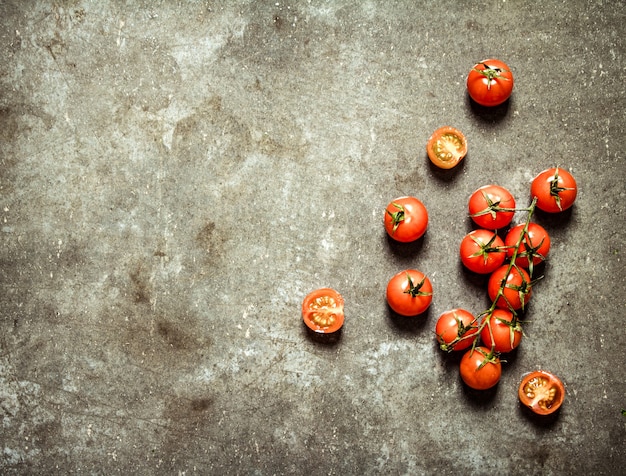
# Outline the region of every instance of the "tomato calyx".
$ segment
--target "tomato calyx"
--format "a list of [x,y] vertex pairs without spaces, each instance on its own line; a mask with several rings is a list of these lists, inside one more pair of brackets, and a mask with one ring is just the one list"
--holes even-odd
[[492,343],[492,350],[494,350],[496,345],[492,328],[492,318],[509,328],[509,343],[512,349],[515,348],[515,339],[516,333],[520,333],[524,335],[520,322],[516,314],[512,311],[512,319],[508,320],[494,315],[494,311],[490,311],[485,318],[485,326],[488,330]]
[[473,241],[481,248],[469,257],[482,257],[485,264],[488,262],[489,253],[500,252],[504,251],[500,247],[496,246],[492,246],[498,236],[495,232],[487,243],[484,243],[479,239],[474,236],[470,236]]
[[392,205],[399,210],[396,212],[391,212],[387,210],[388,215],[391,217],[393,227],[392,228],[392,235],[396,231],[399,226],[405,219],[405,207],[400,204],[393,202],[392,201]]
[[409,285],[408,289],[403,292],[409,295],[414,298],[420,296],[428,296],[432,295],[432,292],[425,292],[420,290],[424,284],[426,280],[426,276],[424,276],[420,282],[416,286],[414,283],[409,273],[406,273],[407,280]]
[[510,71],[502,68],[494,67],[489,66],[487,63],[478,63],[478,65],[483,65],[484,69],[473,68],[473,71],[487,78],[487,90],[491,89],[491,84],[498,79],[503,80],[510,81],[510,78],[505,77],[500,73],[510,73]]
[[481,363],[477,368],[477,370],[482,368],[489,363],[504,362],[506,362],[500,359],[498,353],[492,349],[489,353],[485,352],[482,348],[478,347],[472,347],[471,352],[478,352],[483,355],[484,358]]
[[[528,233],[527,229],[521,233],[522,237],[517,248],[518,252],[517,257],[522,257],[527,259],[528,263],[528,268],[530,276],[533,276],[535,258],[539,258],[541,262],[545,262],[546,258],[547,257],[538,251],[543,247],[546,238],[542,238],[540,242],[534,247]],[[519,252],[519,248],[522,242],[526,243],[524,251]]]
[[512,208],[500,207],[501,200],[493,201],[487,193],[483,191],[482,194],[486,203],[487,203],[487,207],[484,209],[475,213],[471,214],[470,217],[474,217],[483,216],[489,214],[492,219],[495,220],[498,212],[514,212],[518,210],[516,208]]
[[475,325],[476,319],[473,320],[469,325],[465,325],[459,317],[455,315],[454,317],[457,324],[457,336],[453,340],[448,343],[443,342],[442,335],[438,335],[440,344],[440,350],[447,352],[452,352],[455,348],[458,343],[462,341],[470,338],[476,340],[475,334],[470,331],[479,327]]
[[557,166],[552,179],[550,182],[550,195],[554,198],[559,210],[563,211],[561,201],[560,193],[566,191],[572,191],[576,189],[572,187],[563,187],[559,186],[559,170]]

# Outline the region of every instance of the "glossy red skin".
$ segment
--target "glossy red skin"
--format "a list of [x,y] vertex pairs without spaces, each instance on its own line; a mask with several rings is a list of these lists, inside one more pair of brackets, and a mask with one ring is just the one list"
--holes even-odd
[[[344,299],[338,292],[330,288],[320,288],[309,293],[303,301],[302,308],[302,314],[304,323],[313,331],[317,333],[332,333],[337,331],[343,326],[344,320]],[[314,319],[316,313],[324,317],[333,315],[333,322],[329,325],[322,325]],[[335,304],[333,307],[327,306],[328,307],[319,306],[315,299],[320,299],[332,298]]]
[[[532,291],[530,284],[531,280],[528,272],[521,268],[512,267],[507,277],[508,265],[505,264],[492,273],[488,281],[488,294],[492,302],[495,298],[501,285],[501,281],[506,277],[506,284],[503,292],[504,296],[500,296],[496,304],[497,307],[503,309],[509,309],[509,303],[513,310],[518,310],[527,304],[531,297]],[[513,286],[521,286],[523,282],[527,283],[527,292],[523,298],[523,306],[518,291],[509,287]]]
[[[465,267],[474,272],[480,274],[488,274],[493,272],[504,263],[507,253],[504,247],[504,242],[493,230],[477,229],[467,234],[460,243],[460,258]],[[482,248],[489,243],[493,239],[489,248],[494,250],[478,256],[472,256],[476,253],[481,252]],[[495,249],[500,249],[500,251],[495,251]]]
[[[388,283],[386,294],[387,301],[392,310],[398,314],[405,316],[415,316],[421,314],[427,310],[432,301],[432,285],[430,281],[421,271],[410,269],[398,273],[392,277]],[[405,292],[410,288],[407,273],[411,278],[415,287],[424,279],[424,283],[420,289],[421,292],[430,293],[429,295],[418,296],[414,297]]]
[[489,324],[484,327],[481,332],[481,340],[486,347],[490,348],[499,353],[504,353],[509,352],[516,348],[520,344],[523,334],[518,322],[515,326],[511,326],[505,322],[511,323],[514,319],[513,313],[508,310],[496,308],[492,313]]
[[[570,173],[560,168],[550,168],[538,174],[533,180],[531,184],[531,197],[537,197],[537,202],[536,206],[543,211],[550,213],[557,213],[569,209],[573,204],[576,198],[578,189],[576,181]],[[551,193],[551,184],[555,178],[555,174],[558,175],[557,180],[557,186],[566,190],[558,191],[559,201]]]
[[494,216],[490,213],[488,213],[476,216],[472,216],[489,208],[489,200],[493,204],[498,203],[500,208],[509,209],[514,209],[516,205],[514,197],[506,188],[496,185],[486,185],[475,191],[470,197],[468,205],[469,213],[475,224],[482,228],[490,230],[495,230],[503,228],[510,224],[514,215],[514,211],[496,211]]
[[[514,84],[513,76],[508,65],[501,61],[496,59],[489,59],[477,64],[472,69],[468,75],[467,82],[467,87],[470,97],[477,103],[483,106],[490,107],[497,106],[505,102],[511,95]],[[486,70],[485,65],[502,70],[499,74],[500,77],[493,78],[491,81],[484,75],[474,70]]]
[[[551,246],[551,241],[547,231],[543,227],[531,221],[528,226],[528,230],[525,238],[521,243],[515,263],[519,266],[528,269],[530,264],[528,257],[523,254],[527,249],[527,245],[532,248],[540,247],[535,251],[542,256],[534,255],[532,258],[533,265],[537,265],[541,263],[548,254]],[[512,228],[507,234],[504,241],[505,246],[507,246],[507,255],[510,260],[514,253],[514,248],[524,228],[523,223]]]
[[487,362],[484,366],[480,367],[485,358],[484,354],[489,355],[490,350],[483,346],[479,346],[474,349],[468,350],[463,356],[460,363],[460,375],[465,384],[474,389],[479,390],[486,390],[493,387],[499,382],[501,375],[501,363],[499,358],[495,357],[493,362]]
[[[518,390],[518,395],[521,402],[535,413],[539,415],[549,415],[557,411],[561,406],[565,397],[565,387],[562,381],[558,377],[551,373],[546,371],[539,370],[524,374]],[[528,395],[525,390],[526,385],[534,379],[540,379],[541,385],[530,386],[537,389],[532,392],[532,396]]]
[[[385,228],[390,237],[397,241],[406,243],[414,241],[420,238],[425,234],[428,224],[428,213],[426,208],[420,200],[414,197],[407,196],[398,198],[389,203],[385,211],[384,222]],[[390,213],[395,213],[400,210],[393,203],[403,206],[405,212],[404,219],[399,224],[395,231],[393,230],[394,224]]]
[[[478,330],[476,327],[468,329],[460,336],[459,335],[459,320],[466,329],[473,324],[475,326],[474,317],[469,311],[462,309],[454,309],[442,313],[437,322],[435,330],[438,343],[446,348],[443,350],[453,350],[458,351],[466,349],[471,346],[474,340],[471,336],[475,336]],[[468,337],[453,344],[450,344],[458,337],[459,337]]]

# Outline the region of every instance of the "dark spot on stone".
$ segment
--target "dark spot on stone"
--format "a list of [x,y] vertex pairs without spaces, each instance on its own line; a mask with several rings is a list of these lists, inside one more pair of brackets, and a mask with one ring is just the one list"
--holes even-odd
[[176,350],[185,350],[188,346],[188,341],[192,338],[169,322],[161,320],[157,322],[157,332],[166,342],[169,346]]
[[281,17],[277,14],[273,16],[273,22],[274,26],[277,30],[281,30],[283,26],[283,21]]
[[213,246],[213,237],[215,230],[216,226],[214,222],[207,222],[201,229],[196,236],[196,240],[201,247],[210,254]]
[[152,296],[150,295],[148,278],[142,266],[138,265],[129,275],[131,280],[133,301],[138,304],[149,304]]
[[203,412],[209,409],[212,404],[212,399],[208,398],[197,398],[190,401],[191,410],[195,412]]

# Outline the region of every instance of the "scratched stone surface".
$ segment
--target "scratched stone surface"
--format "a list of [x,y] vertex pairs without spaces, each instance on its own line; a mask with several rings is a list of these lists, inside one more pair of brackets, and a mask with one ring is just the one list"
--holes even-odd
[[[0,474],[337,474],[618,474],[626,465],[626,409],[624,226],[626,123],[625,69],[626,7],[622,2],[454,0],[404,2],[294,1],[0,1]],[[556,164],[572,172],[581,186],[575,206],[563,215],[536,214],[534,218],[552,234],[552,253],[524,316],[526,336],[518,350],[506,357],[501,381],[493,391],[473,392],[458,378],[459,355],[442,354],[434,341],[434,325],[441,312],[458,306],[477,313],[489,306],[484,279],[464,271],[457,256],[460,239],[473,227],[466,210],[469,194],[491,182],[507,187],[523,207],[530,202],[529,183],[538,172]],[[490,56],[509,63],[516,79],[513,95],[505,105],[492,109],[478,108],[466,97],[465,78],[473,64]],[[423,316],[402,319],[387,308],[384,289],[391,275],[410,266],[424,271],[433,282],[433,304]],[[566,382],[567,399],[555,417],[536,418],[518,404],[517,387],[523,373],[540,368],[555,372]],[[346,299],[346,324],[338,336],[315,338],[303,326],[300,307],[306,293],[323,286],[335,287]],[[399,195],[417,195],[430,211],[427,235],[413,245],[400,245],[387,238],[382,223],[384,207]],[[469,154],[459,167],[444,173],[429,164],[424,147],[431,132],[443,124],[460,128],[469,140]]]

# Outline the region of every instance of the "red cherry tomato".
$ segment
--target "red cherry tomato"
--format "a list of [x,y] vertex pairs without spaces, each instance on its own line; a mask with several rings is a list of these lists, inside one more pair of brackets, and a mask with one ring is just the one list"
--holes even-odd
[[514,215],[516,202],[513,196],[506,188],[496,185],[487,185],[478,189],[471,195],[468,206],[470,217],[479,227],[490,230],[494,230],[502,228],[510,224]]
[[499,382],[501,375],[501,363],[499,357],[483,346],[479,346],[475,348],[468,350],[463,356],[460,363],[460,374],[462,379],[469,387],[479,390],[485,390],[493,387]]
[[[531,221],[528,225],[528,230],[521,242],[515,262],[519,266],[528,269],[533,265],[538,265],[546,259],[551,246],[551,241],[547,231],[543,227]],[[504,241],[507,250],[507,254],[510,259],[513,255],[515,246],[524,230],[524,225],[520,224],[512,228],[507,234]]]
[[460,249],[460,257],[463,264],[470,270],[476,273],[483,274],[488,274],[494,271],[503,264],[507,254],[503,241],[493,230],[477,229],[466,235],[461,242]]
[[531,196],[537,198],[537,207],[545,212],[554,213],[563,211],[571,207],[576,199],[578,187],[576,181],[572,175],[565,170],[556,167],[545,170],[537,175],[533,180],[531,184]]
[[423,313],[430,305],[432,301],[432,286],[430,280],[421,271],[410,269],[398,273],[390,279],[386,292],[386,298],[388,303],[392,310],[401,315],[406,316],[415,316]]
[[520,343],[523,335],[521,327],[516,317],[508,310],[496,308],[491,314],[491,316],[486,318],[488,322],[483,328],[481,332],[481,339],[484,345],[496,352],[501,353],[509,352],[516,348]]
[[445,126],[436,130],[427,141],[427,154],[432,163],[438,167],[444,169],[450,169],[457,165],[467,154],[467,142],[464,135],[458,130],[449,126]]
[[565,397],[565,389],[561,380],[550,372],[542,371],[534,371],[524,375],[520,384],[518,391],[518,395],[521,402],[535,413],[539,415],[548,415],[553,413],[561,407]]
[[456,350],[457,351],[466,349],[471,346],[478,331],[475,318],[470,312],[463,309],[455,309],[444,312],[438,319],[435,330],[437,340],[442,350],[447,351]]
[[385,210],[384,222],[386,230],[390,237],[400,242],[411,242],[416,240],[423,236],[426,231],[428,223],[428,214],[426,208],[421,201],[414,197],[400,197],[390,203]]
[[344,322],[344,299],[339,293],[332,289],[328,288],[322,288],[309,293],[304,299],[302,307],[302,312],[304,323],[313,331],[319,333],[331,333],[340,329]]
[[511,95],[514,83],[512,72],[508,66],[504,62],[494,59],[489,59],[480,62],[475,65],[470,72],[467,79],[467,87],[470,97],[477,103],[483,106],[491,107],[499,105],[505,102]]
[[523,309],[527,302],[529,301],[532,294],[532,285],[530,277],[526,271],[522,268],[514,266],[508,272],[508,265],[505,264],[496,270],[490,277],[488,281],[488,294],[491,300],[494,301],[502,285],[503,287],[502,295],[498,297],[496,304],[497,308],[515,310]]

